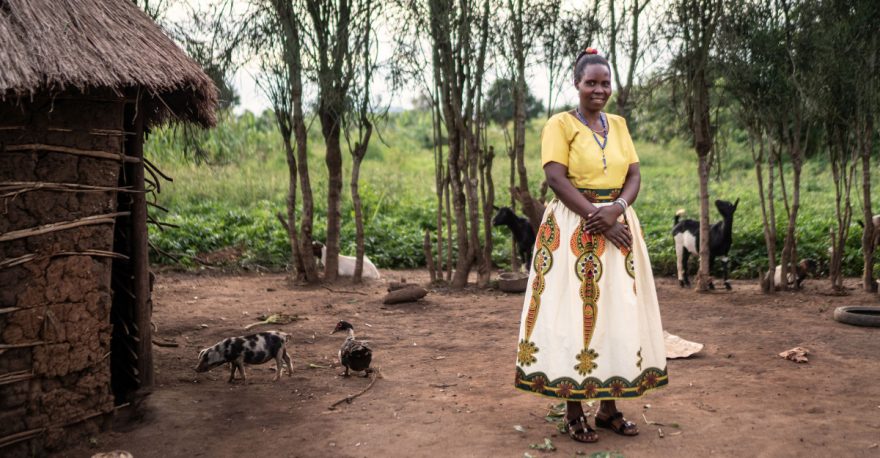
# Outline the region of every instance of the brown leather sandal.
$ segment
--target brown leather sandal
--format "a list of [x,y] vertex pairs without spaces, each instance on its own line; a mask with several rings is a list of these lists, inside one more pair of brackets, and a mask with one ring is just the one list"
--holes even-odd
[[634,436],[640,434],[636,424],[625,419],[622,413],[618,411],[606,418],[600,418],[598,414],[595,417],[596,426],[599,427],[609,429],[618,434],[625,436]]
[[589,443],[594,443],[599,440],[598,433],[592,428],[588,424],[586,416],[582,414],[566,423],[569,436],[574,440],[578,442]]

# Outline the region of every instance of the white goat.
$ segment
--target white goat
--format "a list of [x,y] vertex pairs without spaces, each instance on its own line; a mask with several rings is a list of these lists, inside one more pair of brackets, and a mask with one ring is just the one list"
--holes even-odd
[[[802,283],[808,276],[812,276],[816,274],[817,266],[816,262],[810,259],[805,259],[793,267],[793,268],[788,274],[788,287],[795,287],[799,290]],[[782,287],[782,265],[777,265],[775,269],[774,278],[774,288],[779,291]]]
[[[354,274],[356,262],[356,257],[347,256],[340,254],[338,256],[338,275],[352,277]],[[374,264],[364,255],[363,264],[362,278],[376,279],[380,279],[380,275],[378,270]],[[320,259],[321,265],[326,265],[326,246],[319,242],[315,241],[312,247],[316,248],[320,247]]]
[[872,221],[874,229],[874,234],[873,245],[876,251],[876,249],[880,248],[880,214],[872,216]]

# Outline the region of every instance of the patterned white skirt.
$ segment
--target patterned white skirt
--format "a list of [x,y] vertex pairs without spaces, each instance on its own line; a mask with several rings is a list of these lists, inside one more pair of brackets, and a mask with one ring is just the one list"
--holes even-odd
[[[628,225],[633,237],[633,249],[619,249],[599,234],[588,234],[583,229],[584,220],[554,198],[547,207],[538,233],[521,320],[516,369],[516,388],[545,396],[570,400],[610,400],[639,397],[646,392],[668,384],[663,331],[654,282],[646,245],[636,213],[629,207],[620,220]],[[609,205],[617,190],[591,190],[583,194],[598,206]]]

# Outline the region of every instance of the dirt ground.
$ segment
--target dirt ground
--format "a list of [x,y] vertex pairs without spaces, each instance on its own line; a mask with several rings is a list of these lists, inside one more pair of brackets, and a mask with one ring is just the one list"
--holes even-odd
[[[578,444],[561,435],[543,418],[553,401],[513,389],[516,340],[523,296],[491,291],[433,291],[419,303],[384,306],[385,282],[405,276],[410,282],[427,280],[427,273],[383,271],[384,279],[359,288],[343,282],[329,287],[305,288],[291,285],[283,274],[216,275],[160,274],[154,291],[157,338],[177,341],[179,348],[155,347],[156,386],[134,421],[121,412],[114,428],[59,456],[88,456],[93,452],[125,449],[140,457],[300,456],[304,457],[417,456],[498,456],[551,455],[528,447],[549,438],[563,457],[609,450],[628,456],[880,456],[880,328],[860,328],[833,321],[832,310],[839,305],[880,305],[877,297],[859,292],[853,279],[849,297],[828,296],[826,279],[807,282],[805,292],[762,296],[754,282],[733,281],[733,291],[702,294],[680,289],[672,279],[657,279],[664,326],[669,332],[706,345],[702,352],[687,360],[669,360],[670,386],[636,400],[620,402],[619,407],[642,428],[639,437],[625,438],[601,429],[598,444]],[[274,363],[249,368],[249,385],[227,383],[224,366],[200,375],[193,372],[198,350],[229,336],[244,335],[243,326],[255,322],[257,315],[281,312],[298,315],[301,319],[288,325],[260,326],[253,330],[280,329],[292,334],[293,375],[272,383]],[[347,319],[374,349],[374,364],[383,376],[362,396],[331,411],[329,404],[362,390],[370,381],[360,377],[340,378],[336,353],[344,337],[329,334],[338,319]],[[797,345],[810,349],[809,363],[797,364],[776,355]]]

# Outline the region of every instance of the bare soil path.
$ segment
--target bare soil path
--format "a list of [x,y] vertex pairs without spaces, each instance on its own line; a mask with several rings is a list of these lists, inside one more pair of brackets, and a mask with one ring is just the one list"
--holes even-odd
[[[551,400],[519,392],[513,388],[515,351],[522,297],[493,291],[433,291],[419,303],[384,306],[385,280],[358,286],[343,283],[324,288],[294,287],[283,274],[249,275],[201,275],[168,273],[159,275],[154,293],[158,338],[176,340],[178,348],[155,348],[156,387],[137,420],[124,422],[61,456],[89,456],[93,452],[124,449],[138,457],[327,456],[497,456],[550,455],[528,447],[551,439],[558,457],[612,450],[628,457],[681,456],[880,456],[880,328],[861,328],[838,323],[831,318],[834,307],[842,305],[880,305],[877,298],[852,289],[847,297],[826,296],[827,282],[809,282],[805,292],[763,296],[752,282],[733,282],[734,291],[700,294],[678,288],[672,279],[658,279],[657,286],[666,330],[706,345],[702,352],[688,360],[669,360],[670,386],[640,399],[618,405],[641,429],[641,435],[629,439],[601,429],[598,444],[575,444],[544,419]],[[201,375],[193,372],[198,350],[226,337],[245,334],[243,327],[260,315],[280,312],[301,317],[292,324],[260,326],[251,330],[280,329],[292,334],[293,375],[272,383],[273,363],[249,368],[249,385],[226,383],[228,372],[222,367]],[[336,354],[343,337],[329,334],[339,318],[353,322],[359,338],[370,341],[382,377],[363,396],[329,411],[331,403],[363,389],[370,381],[360,377],[340,378]],[[776,355],[797,345],[810,349],[809,363],[797,364]],[[425,271],[384,272],[387,280],[425,281]],[[645,419],[667,425],[646,425]]]

